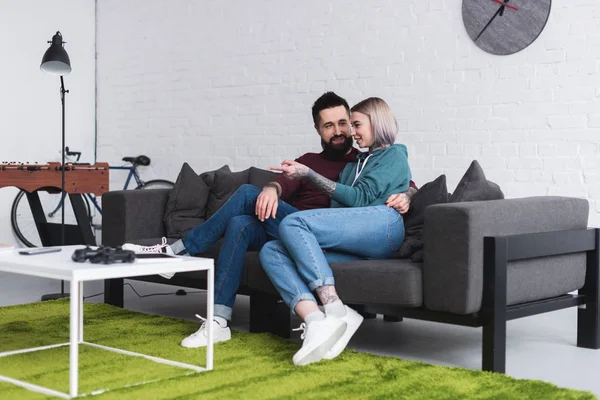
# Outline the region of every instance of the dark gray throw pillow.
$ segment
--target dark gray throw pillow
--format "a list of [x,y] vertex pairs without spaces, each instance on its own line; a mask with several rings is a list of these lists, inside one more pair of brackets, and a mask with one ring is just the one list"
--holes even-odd
[[205,172],[203,172],[200,176],[204,181],[209,188],[211,187],[214,181],[215,175],[217,171],[229,172],[230,173],[231,171],[228,165],[223,165],[223,166],[216,170],[209,171]]
[[483,170],[478,162],[474,160],[469,167],[457,186],[454,192],[450,197],[448,203],[475,201],[480,201],[504,199],[504,194],[498,185],[491,181],[487,180]]
[[243,171],[237,172],[228,171],[221,169],[216,171],[210,190],[206,211],[206,219],[210,218],[229,198],[242,184],[248,183],[250,169],[249,168]]
[[448,203],[448,194],[445,174],[440,176],[433,181],[425,184],[413,195],[409,210],[404,216],[405,236],[404,240],[400,248],[393,257],[395,258],[410,258],[415,262],[422,262],[423,237],[425,209],[430,206],[436,204]]
[[184,163],[178,176],[176,182],[169,195],[163,218],[166,230],[167,237],[180,238],[184,237],[191,229],[205,221],[206,207],[209,194],[209,188],[203,179],[199,176],[195,172],[188,163]]

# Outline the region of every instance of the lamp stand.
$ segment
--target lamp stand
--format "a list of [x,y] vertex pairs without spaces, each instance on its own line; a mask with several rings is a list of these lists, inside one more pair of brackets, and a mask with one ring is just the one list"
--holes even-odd
[[[66,198],[65,187],[65,118],[65,94],[70,92],[65,90],[63,76],[60,76],[61,86],[60,91],[62,111],[62,143],[61,152],[62,156],[61,171],[61,197],[63,200],[61,210],[61,245],[65,245],[65,202]],[[41,301],[52,300],[57,300],[57,299],[69,297],[69,293],[65,293],[64,288],[64,280],[61,280],[61,293],[47,294],[41,297]]]

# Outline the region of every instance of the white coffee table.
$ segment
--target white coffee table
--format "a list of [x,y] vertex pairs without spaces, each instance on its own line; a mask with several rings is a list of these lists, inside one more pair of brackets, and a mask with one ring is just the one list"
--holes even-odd
[[[213,331],[211,322],[207,324],[208,341],[205,368],[92,343],[83,341],[83,297],[82,282],[87,281],[150,275],[161,273],[177,273],[203,270],[207,271],[207,320],[212,322],[213,316],[214,260],[194,257],[182,257],[182,261],[158,262],[144,262],[105,264],[77,263],[71,260],[74,250],[86,247],[77,244],[76,246],[61,246],[61,252],[38,255],[20,255],[17,250],[0,253],[0,271],[8,272],[60,280],[70,281],[70,343],[65,343],[0,353],[0,357],[42,350],[70,345],[70,393],[68,394],[8,377],[0,375],[0,381],[8,382],[38,392],[67,399],[78,396],[78,345],[83,344],[128,355],[144,357],[155,362],[167,364],[200,372],[213,369]],[[98,394],[107,391],[101,389],[89,394]]]

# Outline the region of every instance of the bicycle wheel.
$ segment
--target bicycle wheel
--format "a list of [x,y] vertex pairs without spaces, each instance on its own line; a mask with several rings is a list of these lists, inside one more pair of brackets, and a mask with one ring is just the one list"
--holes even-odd
[[152,180],[145,182],[143,186],[137,187],[136,190],[139,189],[145,189],[143,190],[152,189],[171,189],[174,185],[174,183],[170,181],[161,179],[155,179],[157,180]]
[[[26,194],[26,192],[21,190],[14,199],[11,209],[11,224],[13,232],[20,242],[27,247],[41,247],[42,245]],[[40,191],[38,194],[43,209],[45,213],[47,222],[61,224],[62,212],[59,210],[54,216],[50,217],[48,213],[56,208],[60,201],[61,193],[52,194]],[[65,225],[77,225],[76,219],[68,196],[66,196],[63,205],[65,207]],[[90,215],[90,206],[87,198],[83,196],[86,211],[88,216]]]

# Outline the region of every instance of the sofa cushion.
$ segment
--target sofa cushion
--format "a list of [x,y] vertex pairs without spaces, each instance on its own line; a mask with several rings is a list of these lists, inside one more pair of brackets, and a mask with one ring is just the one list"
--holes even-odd
[[216,170],[207,171],[200,174],[201,179],[202,178],[209,188],[211,187],[214,181],[215,176],[217,172],[218,171],[231,172],[231,171],[228,165],[223,165],[223,166]]
[[248,183],[249,172],[249,168],[243,171],[236,172],[227,171],[222,169],[215,172],[214,179],[210,188],[210,192],[208,196],[208,201],[206,209],[206,219],[210,218],[229,198],[241,185]]
[[254,167],[250,167],[248,183],[256,186],[261,188],[268,183],[274,180],[279,174],[272,171],[267,170]]
[[469,167],[457,186],[455,190],[449,198],[448,202],[453,203],[457,202],[478,201],[495,200],[504,199],[504,195],[499,186],[495,183],[487,180],[483,170],[478,162],[474,160]]
[[188,163],[184,163],[178,176],[175,184],[170,192],[163,218],[167,237],[181,238],[196,226],[205,221],[206,208],[209,195],[209,188],[203,179],[199,176],[194,171]]
[[[342,300],[346,303],[395,305],[405,307],[420,307],[422,303],[422,279],[421,264],[416,264],[406,260],[361,260],[357,261],[331,263],[331,267],[334,275],[336,288]],[[268,277],[258,262],[246,263],[247,274],[247,283],[250,289],[273,294],[278,294]]]
[[405,234],[405,238],[399,250],[395,253],[394,258],[410,258],[415,262],[422,262],[423,256],[423,240],[424,218],[425,210],[429,205],[446,203],[448,199],[448,194],[445,175],[441,175],[433,181],[425,184],[413,196],[409,210],[404,216]]

